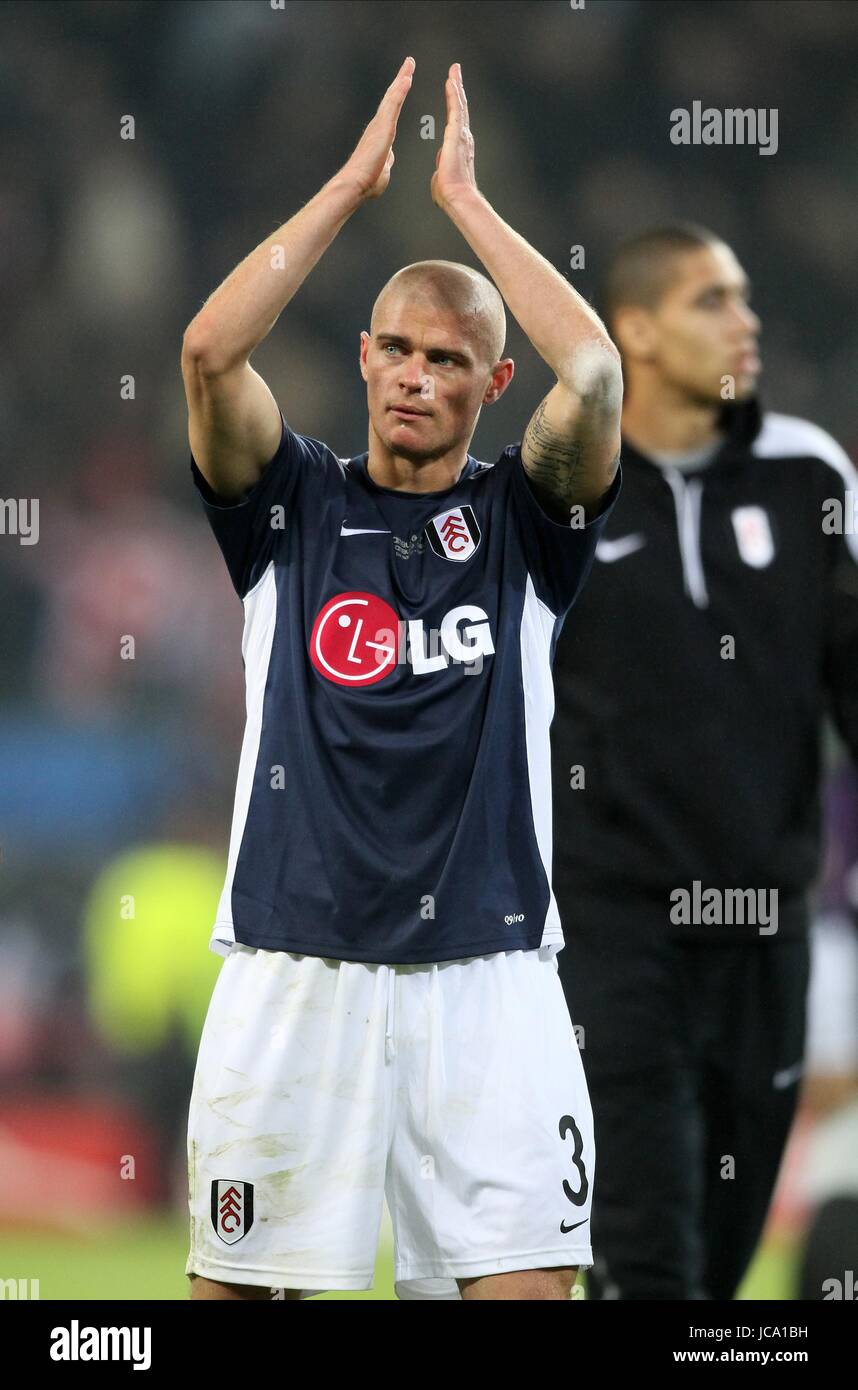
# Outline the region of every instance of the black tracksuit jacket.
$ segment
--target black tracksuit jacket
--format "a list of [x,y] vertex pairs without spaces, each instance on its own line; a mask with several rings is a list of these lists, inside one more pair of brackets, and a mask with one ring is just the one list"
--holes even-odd
[[[662,469],[623,442],[621,494],[599,545],[591,576],[557,640],[554,669],[556,709],[552,731],[555,879],[567,929],[575,931],[575,896],[665,898],[678,887],[778,889],[781,905],[801,900],[818,866],[822,715],[829,709],[854,758],[858,758],[858,534],[835,534],[837,500],[844,509],[843,522],[858,531],[858,476],[844,451],[825,431],[803,419],[765,412],[755,401],[724,407],[722,445],[712,463],[694,474]],[[699,938],[700,926],[668,931]],[[724,926],[719,934],[735,940],[735,927]]]

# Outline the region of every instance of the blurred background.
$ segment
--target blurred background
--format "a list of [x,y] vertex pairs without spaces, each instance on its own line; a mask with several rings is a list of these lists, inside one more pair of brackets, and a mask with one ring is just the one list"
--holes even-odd
[[[500,213],[591,299],[606,249],[622,235],[677,216],[707,224],[733,246],[754,284],[754,307],[763,320],[763,404],[820,423],[857,457],[858,239],[858,6],[834,1],[633,0],[449,3],[210,0],[6,1],[0,29],[0,499],[38,500],[38,530],[0,533],[0,1280],[37,1280],[41,1298],[187,1298],[185,1122],[199,1032],[220,962],[206,947],[223,876],[243,720],[242,611],[191,487],[179,352],[184,327],[231,267],[306,202],[346,159],[406,53],[416,57],[416,76],[399,128],[391,189],[349,221],[253,359],[294,428],[349,456],[367,448],[365,389],[357,368],[359,337],[381,284],[402,265],[431,256],[476,263],[466,243],[431,201],[428,187],[444,125],[443,81],[451,61],[462,62],[481,188]],[[743,1297],[800,1297],[813,1215],[858,1188],[858,937],[858,782],[830,733],[826,868],[818,889],[807,1079],[768,1230]],[[669,139],[671,109],[692,104],[779,109],[778,151],[769,157],[747,147],[676,147]],[[507,351],[516,361],[516,385],[480,421],[471,452],[490,461],[515,440],[553,378],[511,319]],[[373,1293],[343,1297],[393,1297],[387,1230]]]

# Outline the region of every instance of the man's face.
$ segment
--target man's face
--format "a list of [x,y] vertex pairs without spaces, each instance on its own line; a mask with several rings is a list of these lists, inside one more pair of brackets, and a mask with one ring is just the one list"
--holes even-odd
[[471,440],[482,404],[496,400],[510,380],[512,363],[487,364],[478,342],[466,331],[457,313],[436,306],[421,296],[388,296],[378,308],[374,334],[361,333],[361,373],[367,383],[368,408],[371,424],[382,443],[393,453],[416,462],[432,460]]
[[677,276],[654,311],[648,311],[647,359],[655,365],[665,381],[686,394],[708,404],[747,398],[755,389],[762,365],[756,348],[761,323],[748,305],[749,281],[729,247],[720,243],[687,253],[677,259]]

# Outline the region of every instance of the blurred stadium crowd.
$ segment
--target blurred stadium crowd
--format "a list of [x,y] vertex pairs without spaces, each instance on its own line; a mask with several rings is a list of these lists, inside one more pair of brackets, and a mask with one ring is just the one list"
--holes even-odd
[[[858,318],[845,310],[858,292],[857,86],[858,10],[838,2],[674,4],[651,0],[608,0],[577,13],[564,3],[357,3],[167,0],[5,4],[0,47],[0,497],[39,499],[38,543],[0,534],[0,1171],[28,1171],[15,1213],[51,1212],[46,1195],[75,1148],[81,1208],[118,1200],[100,1172],[118,1125],[143,1163],[134,1201],[182,1200],[184,1122],[199,1029],[218,962],[205,948],[223,871],[243,715],[240,607],[191,489],[179,354],[183,328],[233,264],[302,205],[345,159],[406,52],[418,58],[411,115],[401,126],[391,190],[346,227],[254,359],[294,428],[351,455],[366,448],[366,409],[356,350],[377,289],[400,265],[433,256],[473,262],[469,250],[429,199],[436,145],[419,134],[424,112],[443,128],[443,73],[460,58],[468,86],[480,184],[499,212],[591,298],[596,294],[600,250],[628,232],[677,216],[708,224],[735,248],[754,284],[754,306],[763,319],[764,403],[821,423],[856,457],[854,387]],[[832,753],[828,864],[821,899],[832,944],[814,984],[817,1069],[830,1075],[855,1072],[854,917],[858,900],[858,803],[854,778]],[[679,150],[668,139],[670,109],[691,104],[780,107],[779,152],[769,159],[748,148]],[[517,385],[481,423],[472,450],[487,460],[515,439],[547,384],[544,367],[514,323],[508,327]],[[585,268],[570,269],[573,246],[584,247]]]

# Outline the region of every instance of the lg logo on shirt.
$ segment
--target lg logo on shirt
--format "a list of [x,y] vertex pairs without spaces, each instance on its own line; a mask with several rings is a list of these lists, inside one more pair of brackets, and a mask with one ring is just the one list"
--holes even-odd
[[451,660],[476,671],[481,670],[483,657],[495,652],[487,614],[478,606],[467,604],[452,609],[443,618],[439,629],[430,629],[427,651],[427,631],[421,619],[402,621],[388,603],[376,595],[360,592],[338,594],[326,603],[315,620],[310,641],[310,656],[315,669],[328,680],[341,685],[360,687],[374,684],[385,678],[399,664],[409,664],[415,675],[426,675],[445,669]]

